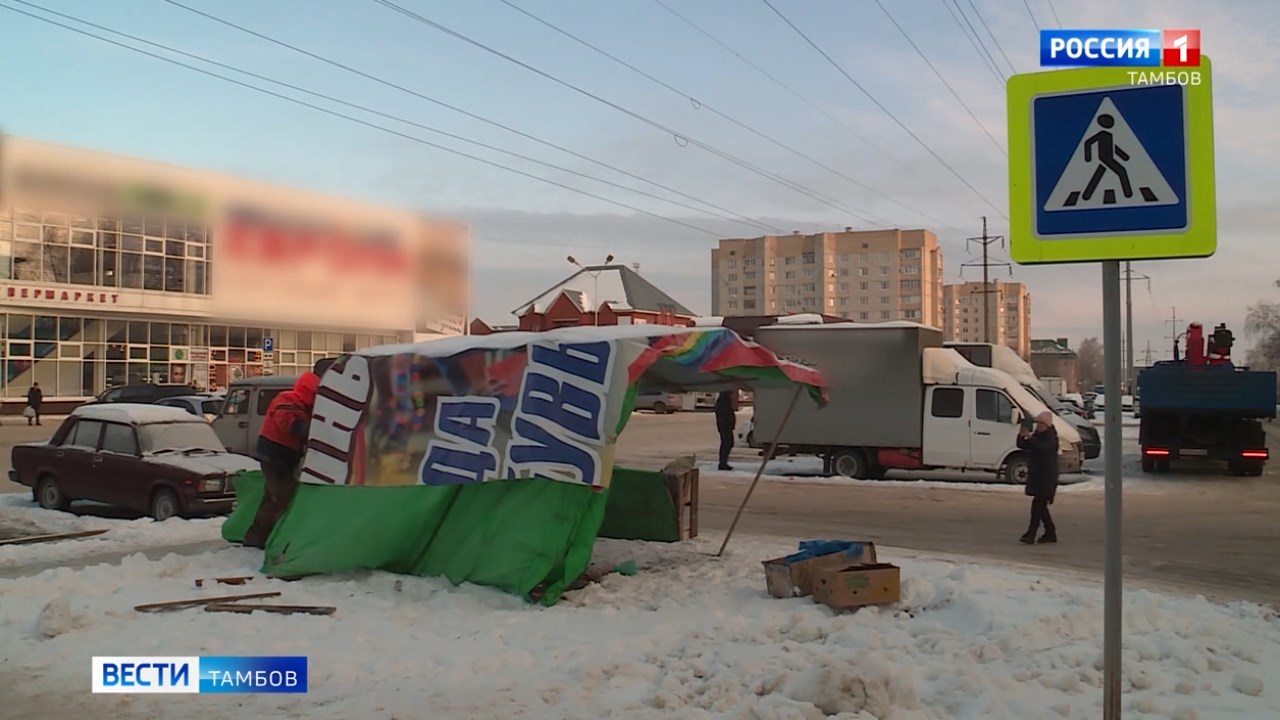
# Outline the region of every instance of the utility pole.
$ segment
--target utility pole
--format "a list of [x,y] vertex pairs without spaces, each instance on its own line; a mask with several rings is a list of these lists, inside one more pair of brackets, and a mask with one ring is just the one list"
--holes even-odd
[[1143,354],[1144,355],[1143,362],[1143,367],[1151,367],[1153,363],[1153,351],[1151,347],[1150,341],[1148,339],[1146,349]]
[[[1135,350],[1134,346],[1132,300],[1132,281],[1135,275],[1130,262],[1126,261],[1124,270],[1125,280],[1126,323],[1125,340],[1125,380],[1128,394],[1132,394],[1136,381],[1136,373],[1134,363],[1134,356]],[[1150,277],[1140,273],[1135,273],[1138,277],[1147,281],[1150,293]]]
[[982,236],[967,238],[967,247],[974,242],[980,244],[982,249],[982,255],[980,260],[972,260],[961,265],[961,278],[965,267],[982,266],[982,288],[981,292],[983,307],[983,324],[984,342],[993,344],[990,306],[992,294],[998,294],[998,290],[991,287],[988,270],[992,267],[1008,267],[1010,278],[1012,274],[1012,264],[1007,262],[991,262],[989,255],[989,246],[998,241],[1004,247],[1005,236],[988,236],[987,217],[982,216]]
[[1171,309],[1171,319],[1164,321],[1171,326],[1171,335],[1164,338],[1170,342],[1170,349],[1181,338],[1181,332],[1178,326],[1179,321],[1176,314],[1176,306]]

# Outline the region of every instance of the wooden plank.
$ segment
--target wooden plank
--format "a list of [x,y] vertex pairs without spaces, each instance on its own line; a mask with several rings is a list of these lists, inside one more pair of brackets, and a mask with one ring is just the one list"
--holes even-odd
[[7,545],[17,545],[50,542],[62,540],[83,538],[103,534],[107,532],[105,528],[98,530],[93,530],[54,534],[36,535],[0,540],[0,546]]
[[235,602],[239,600],[256,599],[281,596],[282,592],[277,591],[269,592],[252,593],[237,595],[212,596],[203,598],[196,598],[147,604],[135,606],[134,610],[141,612],[158,612],[187,609],[209,604]]
[[[253,579],[256,576],[239,576],[237,577],[216,577],[212,579],[215,583],[229,585],[242,585],[246,582]],[[201,578],[195,580],[195,585],[198,589],[204,587],[205,579]]]
[[239,603],[215,603],[204,606],[207,612],[230,612],[242,614],[250,614],[257,611],[280,614],[332,615],[336,610],[335,606],[282,605]]

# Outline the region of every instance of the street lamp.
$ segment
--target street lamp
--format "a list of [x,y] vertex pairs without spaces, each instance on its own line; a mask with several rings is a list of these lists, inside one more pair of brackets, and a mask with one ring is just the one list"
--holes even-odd
[[[584,266],[571,255],[567,257],[567,261],[593,277],[593,293],[591,301],[596,307],[592,310],[593,320],[593,325],[598,326],[599,303],[598,290],[598,275],[606,269],[604,266],[591,270]],[[614,256],[610,254],[605,258],[604,265],[607,265],[614,260]]]

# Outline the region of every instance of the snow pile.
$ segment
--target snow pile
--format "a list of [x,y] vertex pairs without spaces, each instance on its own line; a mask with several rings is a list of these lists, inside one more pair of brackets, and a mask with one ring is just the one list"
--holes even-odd
[[[962,473],[939,471],[891,471],[883,480],[859,480],[836,475],[828,477],[822,475],[823,463],[821,459],[813,456],[775,458],[769,462],[762,477],[763,481],[831,485],[861,485],[881,487],[888,486],[919,488],[940,488],[1022,493],[1025,488],[999,480],[993,473]],[[761,458],[753,457],[746,460],[732,459],[733,471],[720,471],[715,461],[699,463],[699,469],[702,476],[738,480],[753,479]],[[1103,487],[1101,475],[1080,473],[1061,475],[1059,492],[1100,491]]]
[[[51,511],[40,507],[25,493],[0,493],[0,528],[9,536],[52,534],[105,529],[106,533],[90,537],[37,544],[0,546],[0,568],[73,559],[105,553],[126,551],[220,539],[223,517],[186,520],[175,518],[158,523],[149,518],[129,520],[100,517],[92,514],[79,515],[72,512]],[[72,510],[97,509],[92,504],[78,503]]]
[[[760,561],[794,550],[794,543],[741,539],[722,560],[709,557],[719,545],[706,539],[677,546],[602,540],[591,573],[602,578],[545,609],[484,587],[450,587],[442,580],[373,573],[285,582],[258,578],[244,586],[192,585],[195,578],[254,574],[262,555],[244,548],[152,561],[134,555],[118,566],[51,571],[30,579],[0,580],[0,676],[13,717],[51,717],[61,713],[106,717],[506,718],[677,718],[902,720],[1101,717],[1101,591],[1011,571],[902,558],[902,603],[838,614],[805,598],[780,600],[767,597]],[[1136,592],[1127,596],[1124,683],[1126,712],[1195,720],[1280,717],[1280,623],[1274,611],[1244,603],[1225,606]],[[303,696],[94,696],[87,692],[92,655],[216,655],[308,655],[311,692]],[[242,615],[189,610],[144,616],[131,609],[140,603],[275,589],[284,594],[267,602],[333,605],[339,609],[330,617]],[[638,562],[640,573],[630,577],[607,572],[625,559]],[[882,558],[904,557],[882,547]]]

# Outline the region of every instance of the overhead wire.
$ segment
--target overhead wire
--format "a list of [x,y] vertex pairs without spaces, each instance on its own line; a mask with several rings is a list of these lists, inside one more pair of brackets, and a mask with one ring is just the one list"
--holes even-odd
[[1017,69],[1008,57],[995,34],[991,30],[981,13],[976,6],[973,0],[967,0],[969,5],[977,17],[979,21],[993,41],[997,49],[1011,69],[1013,73],[1017,74]]
[[662,0],[653,0],[656,4],[700,34],[756,71],[807,106],[841,127],[883,157],[896,163],[901,167],[920,177],[918,173],[905,162],[886,151],[881,144],[871,140],[829,110],[814,102],[792,87],[775,76],[744,54],[736,50],[718,37],[694,22]]
[[1007,151],[946,79],[934,65],[897,20],[893,16],[880,0],[875,0],[876,4],[880,9],[947,89],[1001,153],[1007,157]]
[[762,168],[752,163],[667,126],[640,113],[625,107],[492,47],[388,0],[372,0],[376,3],[527,70],[591,99],[614,109],[628,116],[672,136],[679,146],[691,144],[743,168],[835,209],[872,224],[862,213],[818,192]]
[[[545,146],[674,194],[731,216],[747,224],[781,233],[785,231],[781,228],[764,223],[660,182],[653,180],[502,123],[493,120],[409,88],[337,61],[323,55],[289,43],[244,26],[173,0],[165,0],[170,4],[223,25],[324,63],[447,109],[483,123],[503,130]],[[13,0],[20,3],[25,0]]]
[[1047,0],[1047,3],[1051,11],[1051,13],[1058,28],[1061,29],[1062,25],[1055,7],[1053,1],[1054,0]]
[[934,158],[973,193],[1002,217],[1008,219],[1007,214],[990,200],[965,178],[949,163],[936,152],[854,78],[837,62],[768,0],[760,0],[770,9],[849,81]]
[[959,4],[959,0],[942,0],[943,4],[948,10],[957,24],[983,60],[999,81],[1003,87],[1006,81],[1006,76],[999,68],[991,52],[982,41],[981,37]]
[[721,234],[702,227],[615,200],[550,179],[423,139],[397,130],[328,108],[248,83],[171,58],[167,57],[40,16],[0,2],[1,8],[134,52],[248,89],[287,101],[304,107],[390,134],[455,155],[551,185],[616,206],[716,237]]
[[1032,10],[1030,5],[1029,0],[1023,0],[1023,3],[1034,26],[1040,31],[1041,27]]
[[[26,0],[11,0],[62,18],[176,54],[338,104],[409,125],[438,135],[520,159],[561,172],[597,182],[663,202],[668,203],[702,214],[710,214],[725,220],[740,222],[732,217],[709,212],[696,206],[630,187],[526,155],[439,129],[402,117],[273,78],[161,43],[143,38],[31,3]],[[768,230],[769,226],[759,225],[756,227]]]
[[[873,187],[801,151],[796,149],[681,90],[607,51],[545,19],[509,0],[496,0],[550,29],[613,61],[689,101],[695,109],[705,110],[769,142],[774,145],[869,192],[912,213],[926,217],[921,211],[903,204]],[[887,225],[893,224],[871,215],[877,222]],[[926,218],[934,222],[941,222],[933,218]]]

